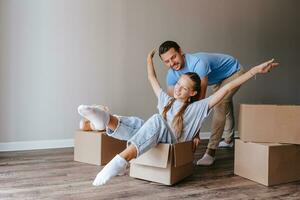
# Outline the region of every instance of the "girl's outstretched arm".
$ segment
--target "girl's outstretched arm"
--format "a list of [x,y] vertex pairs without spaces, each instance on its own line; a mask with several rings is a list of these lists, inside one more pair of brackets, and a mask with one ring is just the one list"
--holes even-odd
[[154,49],[148,54],[147,61],[147,65],[148,79],[151,85],[153,90],[157,97],[159,97],[159,93],[161,89],[161,87],[157,79],[157,78],[153,63],[153,57],[155,53],[156,50]]
[[230,82],[225,85],[214,94],[213,95],[209,102],[209,108],[211,108],[220,102],[231,90],[236,88],[244,83],[252,77],[258,73],[266,73],[268,72],[275,67],[276,67],[280,64],[275,62],[274,63],[274,59],[268,61],[254,67],[250,69],[250,70],[234,80]]

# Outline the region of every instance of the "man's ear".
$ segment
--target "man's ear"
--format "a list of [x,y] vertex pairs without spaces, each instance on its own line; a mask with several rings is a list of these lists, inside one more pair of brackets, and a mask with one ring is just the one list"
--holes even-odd
[[179,47],[178,53],[181,55],[183,55],[182,49],[180,48]]

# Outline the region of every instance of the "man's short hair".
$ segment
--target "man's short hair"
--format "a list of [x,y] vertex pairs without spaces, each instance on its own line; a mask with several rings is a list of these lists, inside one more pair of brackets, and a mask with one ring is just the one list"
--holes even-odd
[[178,52],[179,52],[180,47],[176,42],[172,41],[166,41],[162,43],[159,47],[159,56],[160,56],[168,51],[172,48],[176,49],[174,50]]

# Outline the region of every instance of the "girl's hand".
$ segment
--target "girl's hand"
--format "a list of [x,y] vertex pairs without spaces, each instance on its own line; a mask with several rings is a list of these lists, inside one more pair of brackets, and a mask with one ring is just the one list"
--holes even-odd
[[274,63],[274,59],[272,59],[259,65],[252,68],[252,69],[249,71],[253,73],[254,71],[254,74],[259,73],[265,73],[269,72],[275,67],[279,66],[279,63],[275,62]]
[[148,55],[147,58],[147,62],[152,62],[153,57],[156,51],[155,47]]
[[193,140],[192,152],[193,151],[194,153],[199,145],[200,145],[201,141],[199,137],[195,137]]

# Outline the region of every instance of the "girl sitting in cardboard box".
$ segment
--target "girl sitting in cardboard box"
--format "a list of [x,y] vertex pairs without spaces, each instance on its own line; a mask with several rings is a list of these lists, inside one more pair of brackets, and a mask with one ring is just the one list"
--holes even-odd
[[172,144],[185,141],[190,141],[194,140],[194,143],[199,142],[199,136],[195,134],[198,133],[204,120],[209,114],[212,108],[225,97],[228,92],[244,83],[258,73],[266,73],[278,65],[273,59],[252,68],[241,76],[227,84],[209,97],[199,101],[198,95],[200,94],[200,77],[195,73],[187,73],[181,76],[174,89],[174,97],[170,97],[162,89],[157,79],[153,63],[153,57],[155,53],[155,49],[148,54],[147,63],[148,79],[154,92],[158,99],[158,107],[159,114],[155,114],[145,122],[141,119],[137,117],[131,117],[115,116],[110,114],[107,109],[97,106],[79,105],[78,110],[79,114],[88,120],[95,130],[107,129],[107,135],[118,139],[127,141],[127,148],[122,152],[114,157],[97,175],[93,183],[94,187],[107,183],[110,179],[126,169],[129,161],[139,156],[160,143],[167,143]]

